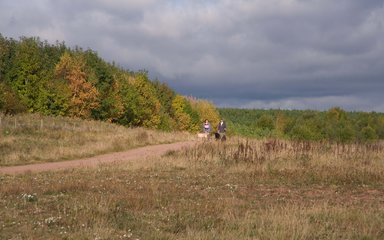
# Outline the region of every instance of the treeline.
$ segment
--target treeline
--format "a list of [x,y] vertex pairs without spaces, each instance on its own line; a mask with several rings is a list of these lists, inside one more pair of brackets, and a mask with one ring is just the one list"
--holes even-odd
[[357,142],[361,142],[384,139],[384,113],[368,112],[347,112],[340,108],[334,107],[327,111],[293,110],[258,110],[236,109],[219,109],[221,116],[227,121],[228,129],[232,134],[237,134],[252,137],[263,138],[268,137],[301,140],[312,140],[316,141],[327,140],[344,143]]
[[113,63],[109,63],[100,58],[96,52],[79,48],[69,48],[63,43],[51,44],[38,38],[22,37],[18,40],[6,38],[0,34],[0,111],[9,114],[24,112],[37,112],[45,115],[62,116],[67,116],[113,122],[128,126],[138,126],[169,131],[176,130],[183,130],[195,132],[200,130],[202,120],[206,118],[215,123],[219,121],[219,113],[213,104],[205,100],[201,100],[185,97],[178,94],[166,84],[149,78],[146,71],[130,71],[117,66]]

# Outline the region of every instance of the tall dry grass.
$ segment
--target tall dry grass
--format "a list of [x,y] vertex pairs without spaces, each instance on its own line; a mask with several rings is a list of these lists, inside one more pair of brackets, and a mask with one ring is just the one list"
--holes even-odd
[[241,172],[252,172],[259,181],[263,180],[261,179],[278,181],[280,178],[285,181],[296,184],[305,184],[315,182],[320,182],[324,184],[337,184],[341,182],[344,184],[358,185],[371,184],[381,184],[384,180],[384,142],[379,142],[348,144],[343,144],[327,142],[319,142],[272,140],[261,140],[237,138],[225,143],[219,142],[205,142],[178,154],[178,156],[186,159],[192,163],[205,163],[222,165]]
[[126,150],[136,147],[154,144],[174,142],[189,139],[190,135],[186,133],[169,133],[139,128],[127,128],[119,125],[96,121],[91,121],[62,117],[50,117],[33,114],[23,114],[14,116],[4,115],[0,115],[0,166],[17,165],[41,162],[47,162],[79,158],[111,152]]
[[[171,151],[164,156],[117,165],[108,165],[95,169],[66,170],[62,172],[31,174],[15,176],[0,176],[0,239],[208,239],[372,239],[384,239],[384,193],[382,171],[383,151],[380,144],[340,146],[322,143],[277,142],[274,150],[270,148],[270,141],[259,141],[233,138],[225,143],[208,141],[179,152]],[[357,158],[352,151],[367,151]]]
[[2,177],[0,189],[1,239],[381,239],[384,235],[383,227],[384,221],[383,202],[379,200],[383,195],[383,190],[358,188],[356,192],[338,187],[338,193],[333,189],[314,187],[300,188],[281,185],[253,184],[247,174],[235,174],[222,168],[189,167],[185,168],[159,165],[133,171],[109,166],[98,170],[79,170],[12,177],[8,176]]

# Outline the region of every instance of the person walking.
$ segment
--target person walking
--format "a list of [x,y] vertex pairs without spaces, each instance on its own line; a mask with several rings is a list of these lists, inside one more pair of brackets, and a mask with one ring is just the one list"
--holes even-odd
[[220,140],[225,141],[226,139],[226,127],[227,129],[225,121],[222,119],[221,119],[218,125],[217,130],[219,135],[219,139],[222,139]]
[[210,134],[211,130],[211,126],[208,120],[209,119],[205,119],[205,120],[203,124],[203,132],[207,134]]

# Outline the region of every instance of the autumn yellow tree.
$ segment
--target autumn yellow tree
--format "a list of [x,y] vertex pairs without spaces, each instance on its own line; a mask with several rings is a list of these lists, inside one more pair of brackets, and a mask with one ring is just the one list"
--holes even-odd
[[172,102],[172,107],[173,107],[177,128],[179,130],[188,130],[189,127],[191,123],[191,118],[185,111],[186,101],[184,97],[180,95],[176,95]]
[[199,123],[200,125],[200,117],[197,111],[192,108],[190,101],[188,101],[185,97],[180,95],[176,95],[172,102],[172,106],[174,115],[174,118],[176,122],[176,128],[179,130],[185,130],[193,132],[197,132],[200,128]]
[[71,97],[69,107],[69,111],[70,115],[83,118],[90,118],[93,109],[95,109],[99,106],[98,97],[99,94],[97,90],[91,83],[87,81],[87,76],[84,70],[85,68],[85,62],[81,55],[78,54],[72,55],[66,52],[61,56],[59,63],[55,66],[55,74],[57,78],[60,78],[65,80],[69,83],[69,87],[71,91]]
[[200,99],[195,99],[189,98],[189,100],[193,109],[198,113],[200,118],[200,122],[202,122],[206,119],[208,119],[210,123],[211,123],[213,128],[218,125],[218,124],[220,120],[220,116],[218,111],[214,105],[214,104],[206,100]]

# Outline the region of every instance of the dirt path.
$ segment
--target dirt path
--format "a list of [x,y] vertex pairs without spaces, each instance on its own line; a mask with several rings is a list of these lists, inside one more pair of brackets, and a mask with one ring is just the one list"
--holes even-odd
[[30,172],[38,172],[58,170],[74,168],[81,167],[94,167],[103,164],[114,163],[139,159],[145,158],[153,156],[160,156],[164,154],[169,151],[181,149],[192,145],[194,141],[187,141],[183,142],[180,142],[168,144],[164,144],[148,146],[137,148],[122,152],[112,153],[81,159],[75,160],[34,164],[6,167],[0,167],[0,174],[20,174]]

